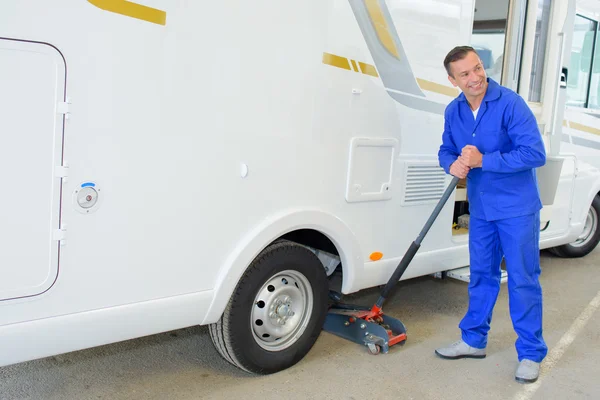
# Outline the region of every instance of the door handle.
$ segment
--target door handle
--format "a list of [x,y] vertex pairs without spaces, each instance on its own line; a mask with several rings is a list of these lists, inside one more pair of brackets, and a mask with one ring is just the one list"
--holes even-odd
[[567,87],[568,73],[568,68],[564,67],[563,67],[561,72],[560,79],[560,88],[565,88]]

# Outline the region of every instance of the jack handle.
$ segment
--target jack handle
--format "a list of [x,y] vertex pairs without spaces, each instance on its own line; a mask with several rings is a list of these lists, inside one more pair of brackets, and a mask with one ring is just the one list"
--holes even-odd
[[453,177],[452,181],[446,189],[416,240],[412,243],[384,288],[374,308],[380,311],[382,307],[384,300],[400,279],[417,252],[421,245],[421,243],[436,219],[453,191],[456,187],[460,179],[457,177]]

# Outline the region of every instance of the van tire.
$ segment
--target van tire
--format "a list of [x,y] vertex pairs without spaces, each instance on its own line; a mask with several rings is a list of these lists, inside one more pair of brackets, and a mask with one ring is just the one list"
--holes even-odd
[[283,240],[274,243],[261,252],[251,264],[239,281],[219,321],[209,326],[209,333],[214,344],[221,356],[230,363],[248,372],[256,374],[269,374],[281,371],[297,363],[310,351],[320,334],[326,317],[328,305],[328,280],[322,264],[315,254],[305,247],[289,241]]
[[597,245],[600,241],[600,198],[597,194],[593,200],[587,216],[583,237],[572,243],[550,248],[549,251],[554,255],[565,258],[575,258],[582,257],[590,253]]

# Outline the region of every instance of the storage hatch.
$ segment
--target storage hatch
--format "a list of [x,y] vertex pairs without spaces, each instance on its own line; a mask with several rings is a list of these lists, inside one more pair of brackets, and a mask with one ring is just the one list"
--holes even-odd
[[62,163],[63,131],[66,67],[63,57],[54,47],[47,44],[9,39],[0,39],[0,139],[0,164],[3,174],[0,202],[0,300],[5,300],[41,294],[50,288],[57,279],[59,267],[59,244],[57,240],[60,224],[61,177],[57,177]]

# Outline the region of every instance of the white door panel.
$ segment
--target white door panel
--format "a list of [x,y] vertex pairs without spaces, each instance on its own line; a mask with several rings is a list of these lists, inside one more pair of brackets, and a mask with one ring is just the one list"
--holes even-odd
[[3,172],[2,189],[0,200],[0,300],[29,296],[39,294],[50,288],[58,276],[59,253],[58,242],[52,239],[59,227],[60,209],[60,178],[55,177],[56,167],[62,164],[63,115],[58,112],[64,98],[65,76],[65,63],[59,52],[47,44],[1,39],[0,44],[0,135],[3,144],[0,148],[0,164]]

